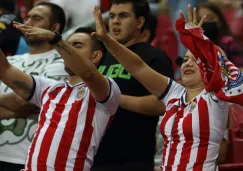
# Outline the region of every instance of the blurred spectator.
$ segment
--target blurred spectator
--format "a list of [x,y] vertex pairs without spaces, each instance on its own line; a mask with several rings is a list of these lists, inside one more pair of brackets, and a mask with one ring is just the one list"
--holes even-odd
[[212,3],[207,2],[199,5],[198,10],[198,14],[199,18],[203,17],[205,15],[207,16],[205,21],[202,26],[205,32],[204,33],[207,37],[224,50],[227,55],[227,57],[238,67],[242,67],[243,69],[243,47],[240,41],[237,40],[232,33],[228,24],[224,17],[224,16],[220,8],[214,3]]
[[174,71],[178,68],[175,62],[175,59],[178,55],[178,42],[172,21],[171,15],[170,14],[170,10],[169,8],[166,0],[162,0],[160,4],[159,10],[158,21],[155,39],[154,40],[152,43],[152,45],[166,52],[170,58],[172,62]]
[[[186,10],[189,3],[190,5],[191,3],[191,7],[193,7],[200,3],[206,1],[204,0],[160,0],[163,1],[168,1],[168,4],[171,10],[172,24],[174,27],[176,22],[176,21],[179,17],[180,13],[178,12],[181,10]],[[182,44],[181,43],[179,39],[179,36],[177,35],[178,42],[179,48],[179,52],[178,54],[182,56],[186,54],[186,50]]]
[[21,33],[14,28],[12,23],[15,19],[16,20],[18,21],[16,15],[14,14],[15,10],[15,0],[1,0],[0,3],[0,47],[5,54],[6,56],[13,55],[15,54],[18,46],[19,40]]
[[50,0],[48,1],[58,5],[64,9],[66,16],[67,26],[66,24],[66,29],[68,29],[85,23],[93,18],[93,11],[94,7],[96,4],[100,4],[99,1],[101,0]]
[[154,40],[156,32],[157,25],[157,21],[158,21],[156,16],[152,14],[150,14],[147,19],[147,22],[145,23],[145,27],[141,35],[141,41],[143,42],[152,43],[153,39]]

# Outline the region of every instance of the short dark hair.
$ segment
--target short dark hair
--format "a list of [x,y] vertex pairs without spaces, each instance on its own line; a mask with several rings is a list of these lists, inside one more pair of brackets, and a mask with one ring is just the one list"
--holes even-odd
[[150,13],[147,19],[146,25],[145,26],[145,30],[149,30],[150,31],[150,35],[149,42],[151,43],[155,37],[156,34],[157,24],[158,21],[156,16]]
[[15,0],[0,0],[0,8],[1,8],[10,12],[10,13],[14,13],[15,11],[15,6],[16,8],[15,4]]
[[145,18],[145,23],[141,30],[143,31],[145,27],[147,20],[148,17],[150,12],[150,8],[149,4],[147,0],[111,0],[111,5],[116,4],[124,4],[128,3],[132,4],[133,8],[136,18],[143,17]]
[[106,53],[106,48],[102,41],[101,41],[94,36],[91,36],[91,33],[96,31],[94,30],[96,29],[94,29],[90,27],[81,27],[77,29],[76,30],[74,33],[74,34],[77,33],[84,33],[89,35],[92,41],[92,50],[95,51],[99,50],[102,51],[103,55]]
[[44,1],[39,3],[35,6],[48,6],[46,7],[50,8],[52,17],[52,21],[55,23],[56,23],[60,24],[60,28],[59,33],[62,34],[66,24],[66,18],[65,13],[61,7],[53,3],[48,2],[44,2]]

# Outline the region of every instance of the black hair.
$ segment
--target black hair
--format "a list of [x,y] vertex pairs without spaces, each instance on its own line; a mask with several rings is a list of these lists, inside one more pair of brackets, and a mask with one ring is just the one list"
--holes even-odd
[[156,16],[150,13],[147,19],[146,25],[145,26],[145,30],[149,30],[150,31],[150,35],[149,42],[151,43],[155,37],[156,34],[157,24],[158,21]]
[[84,33],[89,35],[92,41],[92,50],[95,51],[99,50],[102,51],[103,55],[106,53],[106,48],[102,41],[101,41],[94,36],[91,36],[91,33],[96,31],[94,30],[96,29],[94,29],[90,27],[81,27],[77,29],[76,30],[74,33],[74,34],[77,33]]
[[224,36],[233,36],[233,35],[229,26],[226,20],[222,11],[215,3],[211,2],[203,2],[205,3],[201,3],[197,8],[198,10],[196,11],[199,11],[200,8],[206,8],[213,12],[219,19],[219,22],[221,27],[219,36],[221,37]]
[[66,20],[65,13],[61,7],[53,3],[47,2],[41,2],[36,5],[37,6],[48,6],[46,7],[50,8],[52,17],[52,21],[55,23],[56,23],[60,24],[60,28],[59,33],[62,34],[66,24]]
[[15,0],[0,0],[0,8],[1,8],[10,12],[10,13],[14,13],[15,11],[15,6],[16,8],[15,4]]
[[149,4],[147,0],[111,0],[111,5],[116,4],[124,4],[128,3],[132,4],[133,8],[136,18],[143,17],[145,18],[145,23],[142,28],[141,31],[143,31],[145,27],[147,20],[148,17],[150,12],[150,8]]

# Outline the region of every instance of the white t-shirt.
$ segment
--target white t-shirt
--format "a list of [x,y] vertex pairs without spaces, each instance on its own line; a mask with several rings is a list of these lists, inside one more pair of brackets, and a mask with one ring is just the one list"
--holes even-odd
[[99,0],[49,0],[49,1],[58,5],[64,9],[67,20],[67,24],[68,28],[72,28],[89,21],[89,20],[93,19],[93,10],[95,5],[98,4],[99,6]]
[[[0,120],[0,161],[19,164],[24,164],[28,151],[29,146],[33,138],[35,131],[37,127],[37,115],[36,119],[24,118],[18,119]],[[45,53],[33,55],[27,53],[22,55],[18,55],[10,57],[7,57],[9,62],[16,67],[21,70],[28,74],[43,76],[49,78],[53,79],[57,81],[62,81],[67,79],[68,74],[65,72],[63,59],[60,56],[54,49]],[[12,90],[4,84],[0,82],[0,94],[4,94],[12,92]]]
[[52,171],[57,170],[74,171],[72,170],[89,171],[92,165],[93,159],[103,135],[113,117],[111,117],[116,111],[119,105],[121,93],[117,84],[111,78],[106,78],[109,83],[109,94],[105,101],[101,102],[97,102],[94,98],[88,87],[82,82],[72,86],[68,82],[56,83],[54,81],[41,77],[34,77],[33,94],[29,97],[30,101],[40,107],[41,109],[38,121],[38,126],[34,138],[30,147],[28,156],[26,161],[26,165],[24,170],[28,171],[47,170]]

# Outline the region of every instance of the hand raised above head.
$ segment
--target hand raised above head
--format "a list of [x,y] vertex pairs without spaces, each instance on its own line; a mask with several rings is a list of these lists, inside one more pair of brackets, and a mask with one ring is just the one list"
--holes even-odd
[[55,37],[55,33],[49,30],[44,29],[32,26],[31,26],[24,24],[19,23],[14,21],[13,23],[14,27],[20,31],[29,39],[36,39],[49,41],[53,39]]
[[181,10],[180,13],[180,17],[188,24],[193,28],[196,28],[201,27],[206,17],[206,15],[202,17],[202,18],[198,24],[197,11],[196,7],[193,8],[193,11],[191,11],[191,6],[192,5],[188,4],[187,12],[188,20],[187,20]]
[[94,32],[93,31],[92,36],[96,36],[99,40],[104,41],[107,36],[108,36],[105,25],[103,21],[101,12],[98,5],[97,4],[94,8],[93,14],[95,19],[96,27],[96,32]]

